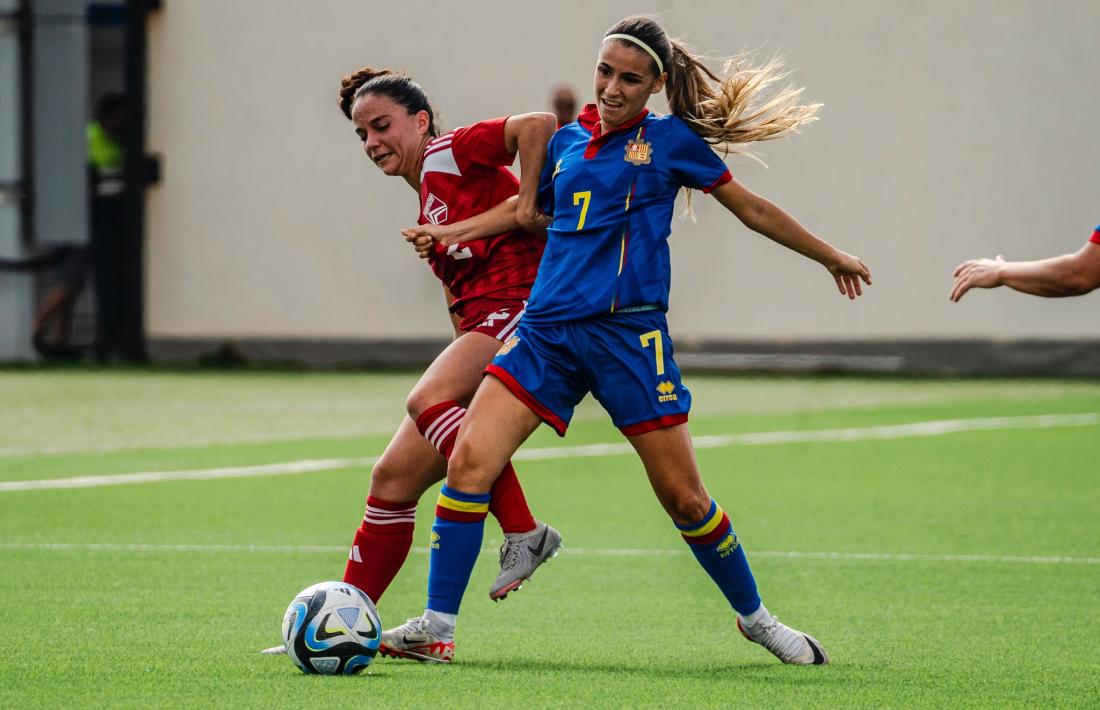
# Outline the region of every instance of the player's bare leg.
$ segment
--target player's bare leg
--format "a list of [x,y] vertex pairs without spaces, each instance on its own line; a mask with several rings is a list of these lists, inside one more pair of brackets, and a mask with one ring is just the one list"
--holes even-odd
[[716,583],[738,613],[737,626],[746,638],[763,646],[785,663],[804,665],[828,664],[828,656],[819,642],[811,636],[780,623],[761,603],[747,560],[727,516],[707,492],[700,475],[689,430],[686,423],[629,437],[630,442],[641,457],[654,492],[701,564]]
[[[417,501],[426,490],[445,476],[446,460],[443,454],[423,436],[413,416],[406,416],[372,472],[369,495],[363,522],[356,534],[343,580],[358,586],[376,602],[404,563],[411,546]],[[456,339],[429,367],[410,394],[408,403],[430,401],[434,398],[457,398],[467,402],[480,381],[480,373],[500,345],[495,339],[479,334],[467,334]]]
[[414,422],[425,410],[441,401],[452,400],[463,406],[468,405],[482,381],[484,369],[491,361],[501,346],[501,342],[495,338],[481,333],[471,332],[457,338],[430,364],[411,391],[407,399],[407,411]]
[[[497,338],[480,332],[469,332],[453,341],[428,368],[408,398],[408,411],[422,431],[445,456],[449,455],[465,413],[463,409],[474,395],[482,381],[484,368],[491,362],[501,345]],[[501,473],[492,487],[489,511],[500,523],[505,539],[499,558],[500,572],[489,588],[489,597],[496,601],[521,588],[543,562],[555,555],[561,544],[561,536],[555,529],[533,518],[513,467],[506,460]]]
[[476,392],[459,432],[460,436],[447,472],[447,486],[468,493],[485,493],[489,492],[499,472],[523,443],[540,426],[541,420],[502,383],[494,376],[487,376]]
[[[557,555],[562,543],[562,537],[558,531],[545,523],[537,522],[535,527],[526,531],[516,529],[505,532],[505,543],[501,546],[499,556],[500,570],[490,587],[489,595],[495,602],[505,598],[508,594],[521,589],[524,584],[544,562]],[[507,403],[507,408],[516,410],[508,418],[520,422],[516,439],[510,441],[502,440],[503,450],[510,449],[514,451],[538,425],[540,420],[494,377],[488,376],[478,392],[479,408],[488,409],[495,398]],[[493,436],[497,426],[475,421],[471,424],[463,423],[462,436],[475,443],[481,435]],[[500,491],[508,481],[506,463],[505,473],[494,482],[490,491],[494,499],[498,497]],[[481,450],[481,443],[466,444],[474,450]],[[490,512],[497,516],[497,508],[491,499]]]
[[670,518],[677,524],[688,524],[699,519],[708,512],[711,500],[700,474],[688,426],[683,424],[628,437],[630,442],[640,456],[654,491]]
[[461,424],[460,443],[456,446],[449,464],[447,481],[441,492],[434,526],[428,598],[424,615],[396,628],[384,632],[380,652],[420,660],[450,661],[454,656],[454,628],[460,603],[481,546],[490,490],[504,465],[541,422],[539,418],[498,380],[490,376],[485,379],[471,403],[469,411]]
[[413,420],[406,416],[372,470],[368,495],[389,500],[418,500],[427,489],[444,478],[446,474],[446,460],[420,434]]

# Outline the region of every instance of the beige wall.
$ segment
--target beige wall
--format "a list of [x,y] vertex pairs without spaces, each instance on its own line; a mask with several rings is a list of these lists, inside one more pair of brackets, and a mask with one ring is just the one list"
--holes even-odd
[[732,164],[736,177],[786,208],[822,236],[866,259],[877,281],[865,301],[851,305],[838,296],[824,271],[749,232],[706,197],[697,201],[698,221],[674,224],[673,332],[680,337],[1100,336],[1097,297],[1055,302],[1004,292],[974,294],[957,306],[947,301],[951,269],[960,259],[1003,252],[1011,258],[1031,258],[1078,249],[1100,218],[1100,53],[1095,49],[1100,5],[1091,1],[928,0],[624,2],[434,2],[374,3],[361,0],[189,0],[164,4],[151,24],[150,149],[164,156],[164,180],[149,196],[148,328],[151,336],[242,336],[374,338],[440,336],[448,328],[438,284],[397,233],[416,219],[416,196],[401,180],[384,178],[367,162],[333,99],[340,75],[365,64],[404,68],[426,87],[448,128],[500,114],[544,109],[550,85],[570,80],[589,98],[592,61],[604,30],[625,13],[659,11],[666,27],[702,48],[727,53],[745,47],[784,52],[808,98],[826,103],[822,119],[798,137],[761,148],[770,171],[741,160]]

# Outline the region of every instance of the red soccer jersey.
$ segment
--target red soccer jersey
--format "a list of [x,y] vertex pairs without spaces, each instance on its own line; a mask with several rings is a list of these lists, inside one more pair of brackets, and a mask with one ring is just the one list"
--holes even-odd
[[[507,152],[504,134],[506,116],[459,128],[430,142],[425,150],[421,175],[419,224],[445,224],[457,222],[484,212],[518,192],[519,181],[506,167],[514,162],[514,155]],[[456,298],[451,310],[462,317],[465,304],[480,299],[505,300],[525,300],[530,293],[545,243],[543,238],[519,230],[448,247],[436,244],[428,260],[433,271]]]

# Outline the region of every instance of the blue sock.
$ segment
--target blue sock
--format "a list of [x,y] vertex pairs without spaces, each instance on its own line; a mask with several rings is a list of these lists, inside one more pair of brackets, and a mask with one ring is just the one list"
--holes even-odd
[[754,579],[743,550],[727,516],[718,504],[712,500],[710,509],[701,521],[687,525],[676,525],[698,561],[719,587],[733,608],[741,615],[748,615],[760,608],[761,602]]
[[427,609],[457,615],[463,595],[479,553],[483,538],[484,522],[488,513],[490,494],[464,494],[444,485],[439,496],[436,509],[436,521],[432,527]]

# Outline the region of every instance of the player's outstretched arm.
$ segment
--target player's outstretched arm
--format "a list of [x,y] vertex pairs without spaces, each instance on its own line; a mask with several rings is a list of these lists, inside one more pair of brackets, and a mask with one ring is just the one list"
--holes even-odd
[[512,196],[486,211],[456,223],[440,225],[428,224],[402,229],[401,233],[417,252],[420,258],[427,258],[431,251],[433,241],[448,246],[502,234],[520,228],[516,215],[518,200],[517,196]]
[[860,259],[837,249],[814,235],[783,210],[766,199],[750,191],[735,180],[731,180],[714,189],[711,194],[749,228],[792,250],[797,252],[823,265],[833,277],[841,294],[853,299],[862,294],[861,280],[868,285],[872,284],[870,270]]
[[1020,262],[1007,262],[1000,254],[994,259],[976,259],[963,262],[953,271],[954,283],[949,299],[957,303],[971,288],[995,288],[1003,285],[1024,293],[1044,297],[1064,297],[1082,295],[1100,287],[1100,245],[1089,241],[1078,252],[1036,261]]
[[510,116],[505,123],[505,140],[508,153],[518,153],[520,162],[520,184],[516,216],[521,227],[530,231],[544,230],[550,223],[550,219],[538,209],[538,191],[540,176],[547,156],[547,145],[557,126],[556,118],[550,113],[535,112]]

